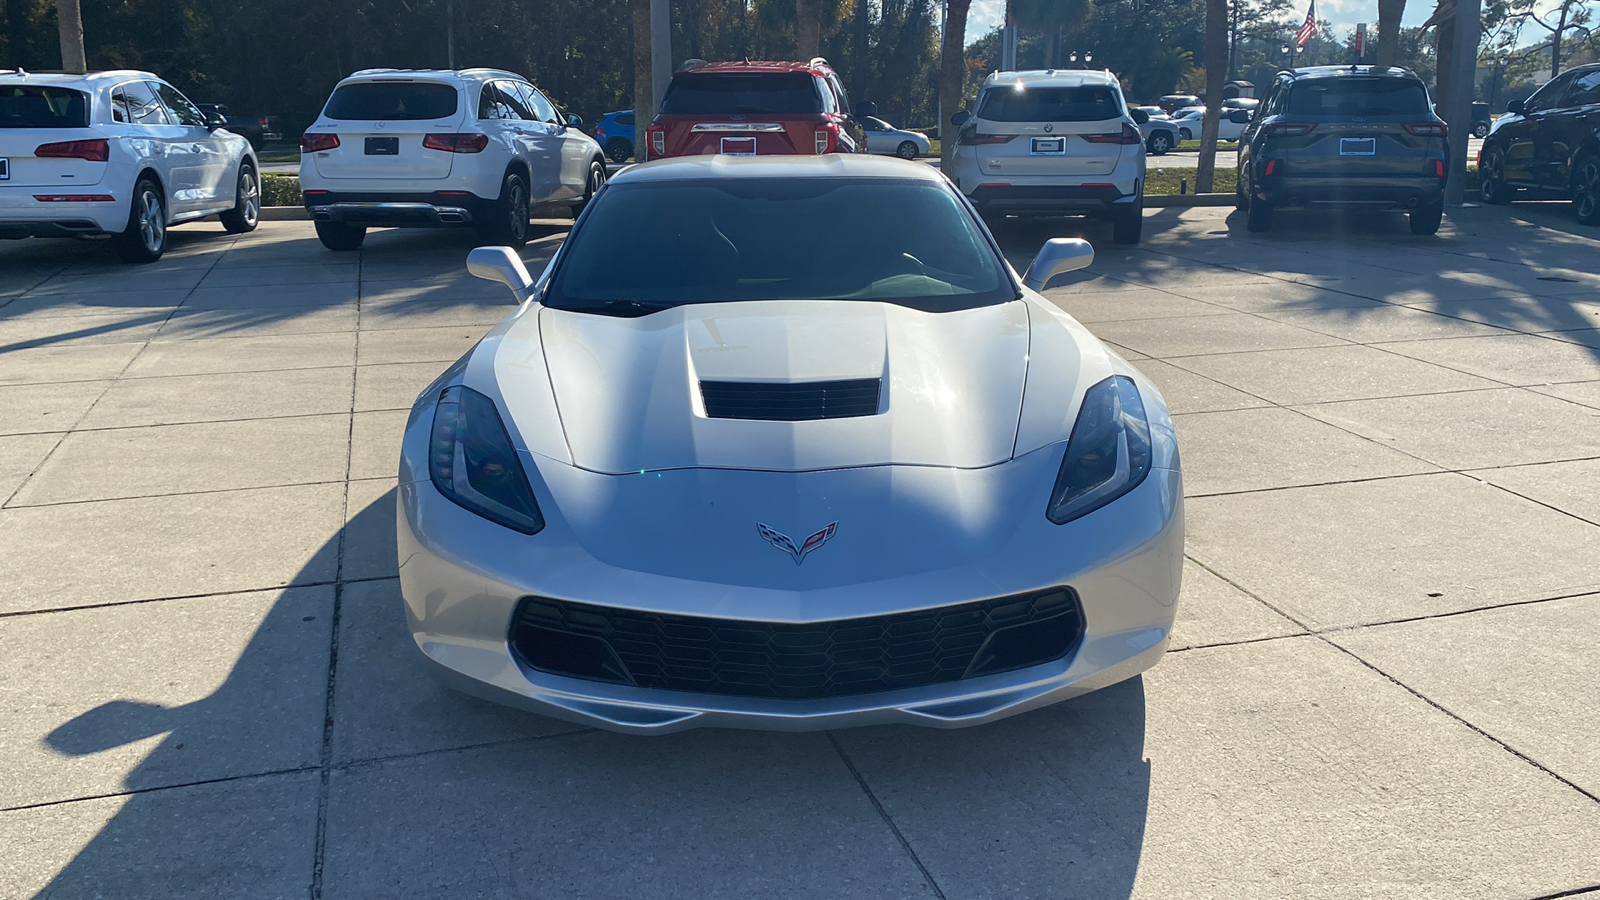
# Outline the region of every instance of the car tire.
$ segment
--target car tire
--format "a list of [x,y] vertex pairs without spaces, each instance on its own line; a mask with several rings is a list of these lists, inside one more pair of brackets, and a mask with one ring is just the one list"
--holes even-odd
[[1249,198],[1244,189],[1244,183],[1236,175],[1235,208],[1240,211],[1248,211],[1249,207]]
[[153,178],[141,177],[135,184],[131,197],[128,224],[125,230],[113,236],[113,246],[120,258],[129,263],[150,263],[160,259],[168,245],[168,236],[164,195],[160,186]]
[[1480,122],[1475,125],[1472,132],[1474,136],[1481,139],[1486,137],[1489,131],[1489,127],[1487,123],[1482,123]]
[[357,250],[362,246],[367,230],[365,226],[353,226],[335,222],[315,222],[315,228],[318,238],[327,249],[340,252]]
[[524,245],[527,240],[531,215],[531,203],[527,181],[519,172],[507,172],[502,185],[499,198],[488,214],[489,220],[482,224],[481,231],[484,239],[491,244],[516,248]]
[[1479,169],[1479,197],[1485,204],[1496,205],[1509,204],[1514,198],[1515,190],[1505,183],[1504,174],[1504,159],[1502,151],[1497,148],[1487,148],[1483,155],[1483,164]]
[[1409,214],[1409,225],[1413,234],[1422,235],[1432,235],[1436,233],[1441,225],[1444,203],[1442,198],[1431,203],[1420,204],[1412,209]]
[[913,142],[908,140],[902,142],[897,146],[895,155],[901,159],[910,160],[916,159],[918,151],[918,146]]
[[1181,128],[1179,131],[1179,142],[1193,140],[1192,132],[1186,128]]
[[1151,135],[1147,141],[1147,149],[1150,154],[1158,156],[1163,155],[1173,149],[1174,144],[1171,133],[1164,131],[1157,131]]
[[241,164],[238,178],[234,208],[220,214],[219,218],[225,230],[231,234],[243,234],[255,230],[259,222],[261,193],[260,182],[253,166],[246,162]]
[[634,150],[633,142],[619,137],[610,139],[605,146],[605,152],[608,158],[615,162],[621,163],[626,162],[633,156]]
[[1274,210],[1270,203],[1258,197],[1250,196],[1248,200],[1246,230],[1253,233],[1264,233],[1270,231],[1272,226]]
[[1573,198],[1573,208],[1576,220],[1583,225],[1600,225],[1600,155],[1591,153],[1581,158],[1574,168],[1572,192]]
[[591,203],[595,195],[603,186],[606,180],[606,167],[602,160],[596,159],[591,162],[586,182],[585,192],[581,201],[573,206],[573,214],[575,219]]
[[1114,211],[1112,216],[1113,230],[1113,243],[1129,245],[1139,243],[1142,237],[1143,205],[1142,194],[1135,202],[1131,209],[1121,209]]

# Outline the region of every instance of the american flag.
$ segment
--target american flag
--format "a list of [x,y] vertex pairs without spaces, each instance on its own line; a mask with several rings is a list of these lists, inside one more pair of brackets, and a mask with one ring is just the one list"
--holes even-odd
[[1304,46],[1315,31],[1316,25],[1314,11],[1314,0],[1309,4],[1307,15],[1304,22],[1296,35],[1296,40],[1297,46]]

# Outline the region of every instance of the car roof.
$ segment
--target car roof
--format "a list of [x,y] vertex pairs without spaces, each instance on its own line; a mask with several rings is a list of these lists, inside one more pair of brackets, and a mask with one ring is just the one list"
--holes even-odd
[[628,167],[609,180],[611,184],[645,183],[679,181],[775,178],[875,178],[919,181],[942,184],[948,183],[935,167],[894,158],[859,154],[830,154],[826,155],[779,155],[760,157],[709,155],[664,159]]
[[998,71],[991,73],[984,81],[984,88],[1019,85],[1058,86],[1072,87],[1090,85],[1117,85],[1117,78],[1108,70],[1064,69],[1047,69],[1003,72]]
[[341,80],[340,84],[358,81],[405,79],[415,76],[420,76],[425,79],[429,78],[475,80],[506,78],[524,81],[530,80],[524,76],[511,71],[490,68],[436,69],[371,68],[357,71]]
[[778,73],[792,73],[797,72],[822,75],[832,74],[833,70],[827,62],[819,57],[808,62],[786,61],[757,61],[747,60],[700,64],[680,69],[676,74],[691,73],[740,73],[755,72]]
[[1325,66],[1303,67],[1283,71],[1295,78],[1358,77],[1388,77],[1407,78],[1420,81],[1419,77],[1410,70],[1402,67],[1394,67],[1371,65],[1352,65],[1348,66]]
[[8,84],[22,83],[61,86],[79,85],[89,87],[107,83],[118,82],[134,79],[165,80],[154,74],[138,70],[107,70],[81,74],[53,72],[38,73],[22,70],[0,70],[0,79],[4,79]]

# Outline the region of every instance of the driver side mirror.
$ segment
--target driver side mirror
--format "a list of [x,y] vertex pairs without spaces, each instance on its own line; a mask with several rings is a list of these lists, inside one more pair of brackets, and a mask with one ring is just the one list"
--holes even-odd
[[876,117],[878,113],[878,109],[875,103],[870,101],[863,101],[856,104],[854,114],[857,117]]
[[225,117],[218,113],[214,112],[206,112],[204,116],[207,128],[214,131],[221,128],[225,128],[227,124]]
[[959,128],[972,119],[972,114],[965,110],[959,110],[950,117],[951,124]]
[[525,302],[531,294],[533,281],[520,259],[510,248],[502,246],[485,246],[470,250],[467,260],[468,271],[474,276],[507,285],[520,302]]
[[1526,113],[1526,104],[1524,100],[1520,99],[1514,99],[1508,103],[1507,108],[1508,112],[1520,115]]
[[582,118],[575,114],[567,114],[565,118],[568,126],[574,128],[582,129],[584,122]]
[[1239,109],[1229,113],[1229,121],[1235,124],[1249,124],[1251,117],[1251,113],[1249,110]]
[[1141,125],[1147,124],[1151,119],[1148,113],[1139,109],[1129,109],[1129,115],[1136,124]]
[[1024,285],[1034,291],[1042,291],[1052,279],[1059,275],[1085,268],[1094,262],[1094,250],[1089,242],[1080,238],[1056,238],[1047,241],[1036,256],[1024,276]]

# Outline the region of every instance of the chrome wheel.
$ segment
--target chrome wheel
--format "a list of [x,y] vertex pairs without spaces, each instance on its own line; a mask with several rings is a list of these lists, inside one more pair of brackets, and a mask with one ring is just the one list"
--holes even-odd
[[1506,188],[1504,184],[1504,160],[1499,150],[1493,150],[1485,155],[1483,164],[1479,171],[1480,189],[1480,198],[1487,203],[1502,203],[1507,197]]
[[520,179],[515,179],[510,186],[509,205],[509,225],[510,233],[517,239],[525,238],[529,224],[529,199],[527,190]]
[[1171,149],[1171,140],[1165,132],[1158,132],[1150,137],[1149,149],[1152,154],[1159,155],[1163,155]]
[[253,228],[258,223],[260,208],[260,187],[253,171],[249,169],[245,169],[240,176],[238,205],[242,218],[247,225]]
[[917,147],[912,141],[902,141],[897,148],[896,155],[903,159],[910,160],[915,160],[917,153]]
[[586,199],[591,199],[601,188],[604,185],[606,178],[604,167],[599,165],[593,165],[591,169]]
[[1591,156],[1582,161],[1576,174],[1573,195],[1574,211],[1577,218],[1582,224],[1596,224],[1600,219],[1600,158]]
[[166,226],[162,201],[155,191],[147,188],[139,196],[136,202],[136,217],[141,242],[145,250],[151,254],[160,254],[164,247]]

